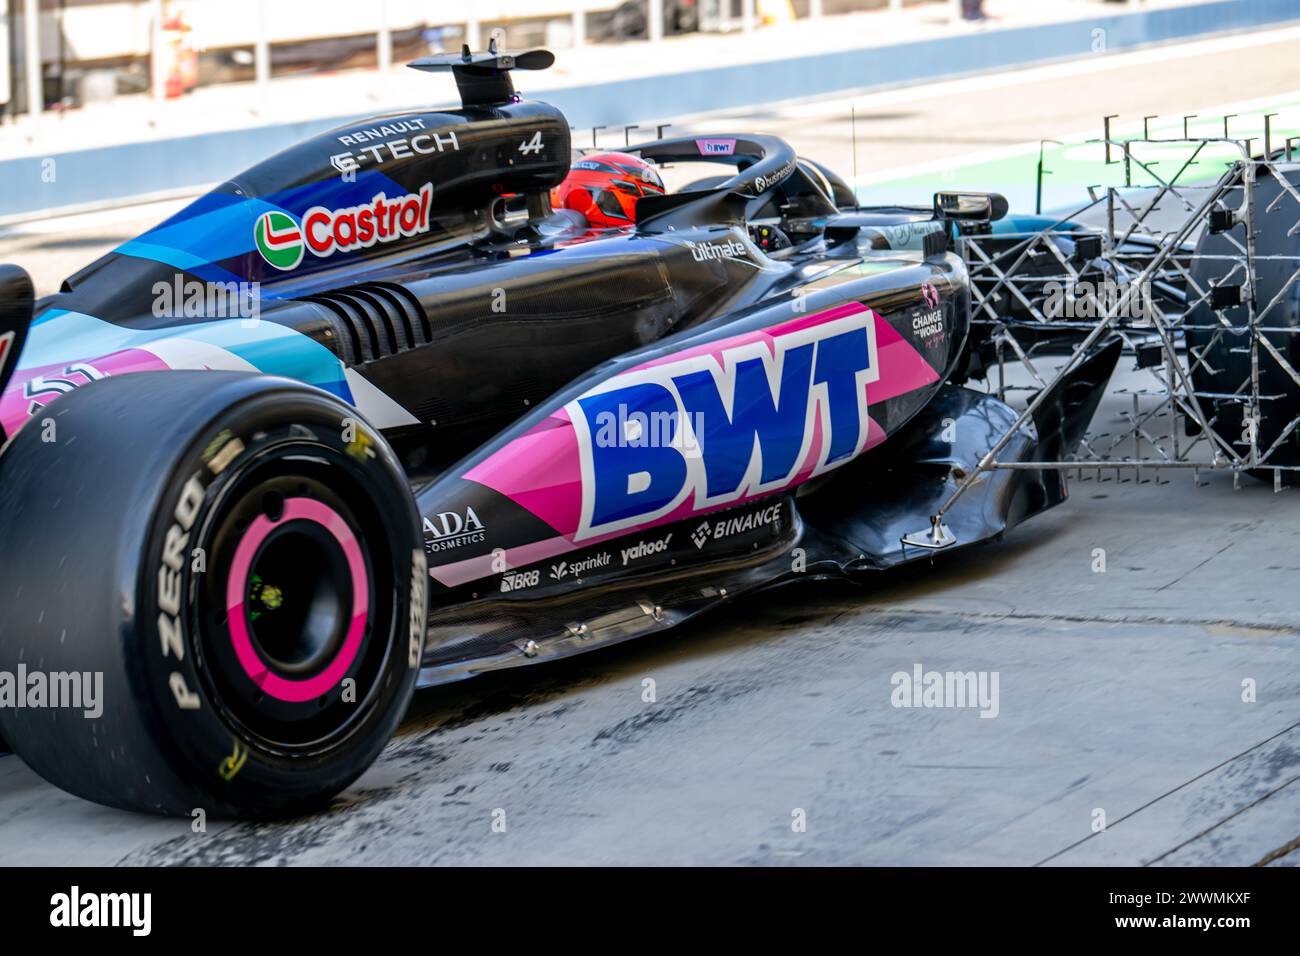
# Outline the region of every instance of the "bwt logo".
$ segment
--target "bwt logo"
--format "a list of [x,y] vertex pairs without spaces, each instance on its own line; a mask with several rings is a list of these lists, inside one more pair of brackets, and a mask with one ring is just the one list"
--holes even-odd
[[[860,454],[868,436],[866,385],[879,379],[874,316],[865,306],[855,313],[768,339],[731,345],[719,342],[720,351],[635,370],[614,377],[565,406],[578,437],[582,482],[582,512],[575,540],[631,528],[663,517],[689,501],[697,511],[786,487],[805,468],[815,476]],[[695,433],[653,443],[599,442],[600,427],[622,411]],[[813,440],[819,423],[821,441],[813,460]]]
[[936,287],[930,283],[922,283],[921,290],[924,301],[927,306],[932,309],[937,308],[940,302],[940,296]]
[[701,155],[725,155],[729,156],[735,153],[736,139],[701,139],[696,141]]

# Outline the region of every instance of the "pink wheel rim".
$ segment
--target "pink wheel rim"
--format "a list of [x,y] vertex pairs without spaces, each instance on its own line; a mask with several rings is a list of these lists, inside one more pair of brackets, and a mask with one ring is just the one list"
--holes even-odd
[[[280,518],[273,520],[263,514],[254,520],[236,549],[227,586],[226,601],[229,629],[236,656],[249,678],[271,697],[287,702],[300,703],[321,697],[340,682],[355,661],[364,637],[368,610],[368,580],[359,542],[343,518],[327,505],[309,498],[286,499]],[[342,548],[350,572],[353,595],[353,616],[341,647],[332,662],[316,676],[300,680],[287,679],[272,672],[255,649],[248,623],[246,603],[247,585],[253,562],[259,548],[276,528],[292,520],[307,520],[324,527]]]

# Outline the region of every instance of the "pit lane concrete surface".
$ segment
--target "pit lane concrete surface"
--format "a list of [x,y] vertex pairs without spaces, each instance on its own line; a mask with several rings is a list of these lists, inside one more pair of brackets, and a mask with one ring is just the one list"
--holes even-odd
[[[159,820],[99,808],[50,788],[14,757],[0,758],[0,862],[47,864],[1185,864],[1297,865],[1300,854],[1300,613],[1294,597],[1300,562],[1300,493],[1213,473],[1166,472],[1140,482],[1103,474],[1074,484],[1071,500],[994,543],[879,576],[865,586],[801,584],[745,600],[671,632],[590,655],[421,693],[400,732],[374,767],[326,813],[265,825]],[[1185,113],[1300,90],[1300,71],[1289,36],[1173,48],[1080,74],[1058,68],[859,101],[858,162],[862,178],[947,153],[958,170],[963,157],[1098,126],[1101,114]],[[53,231],[11,234],[0,242],[0,260],[24,263],[48,292],[62,275],[159,218],[157,209]],[[804,152],[850,173],[849,100],[683,123],[681,129],[755,128],[782,134]],[[990,696],[983,707],[899,707],[898,683],[917,669],[983,673]],[[1103,405],[1096,427],[1114,425],[1130,401],[1116,397]]]

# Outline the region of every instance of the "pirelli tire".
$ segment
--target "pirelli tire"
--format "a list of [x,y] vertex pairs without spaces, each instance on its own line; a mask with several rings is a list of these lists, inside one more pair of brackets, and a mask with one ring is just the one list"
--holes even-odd
[[335,396],[299,383],[242,373],[177,371],[120,376],[90,384],[60,398],[21,429],[0,457],[0,672],[103,675],[98,717],[70,707],[1,707],[0,734],[31,767],[55,785],[92,801],[124,809],[186,816],[198,808],[219,816],[262,817],[311,810],[351,783],[373,762],[400,721],[413,693],[423,646],[427,571],[418,517],[403,471],[383,438]]

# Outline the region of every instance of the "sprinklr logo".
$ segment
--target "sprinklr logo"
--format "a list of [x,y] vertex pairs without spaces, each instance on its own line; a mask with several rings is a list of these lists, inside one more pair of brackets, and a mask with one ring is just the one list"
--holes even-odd
[[601,569],[608,566],[611,561],[611,553],[606,552],[575,561],[571,564],[566,561],[561,561],[551,566],[550,577],[554,580],[561,580],[570,575],[576,579],[591,571]]
[[133,936],[150,936],[152,899],[151,893],[82,893],[77,885],[73,885],[69,893],[56,893],[51,898],[50,926],[61,928],[99,928],[124,927],[132,929]]

